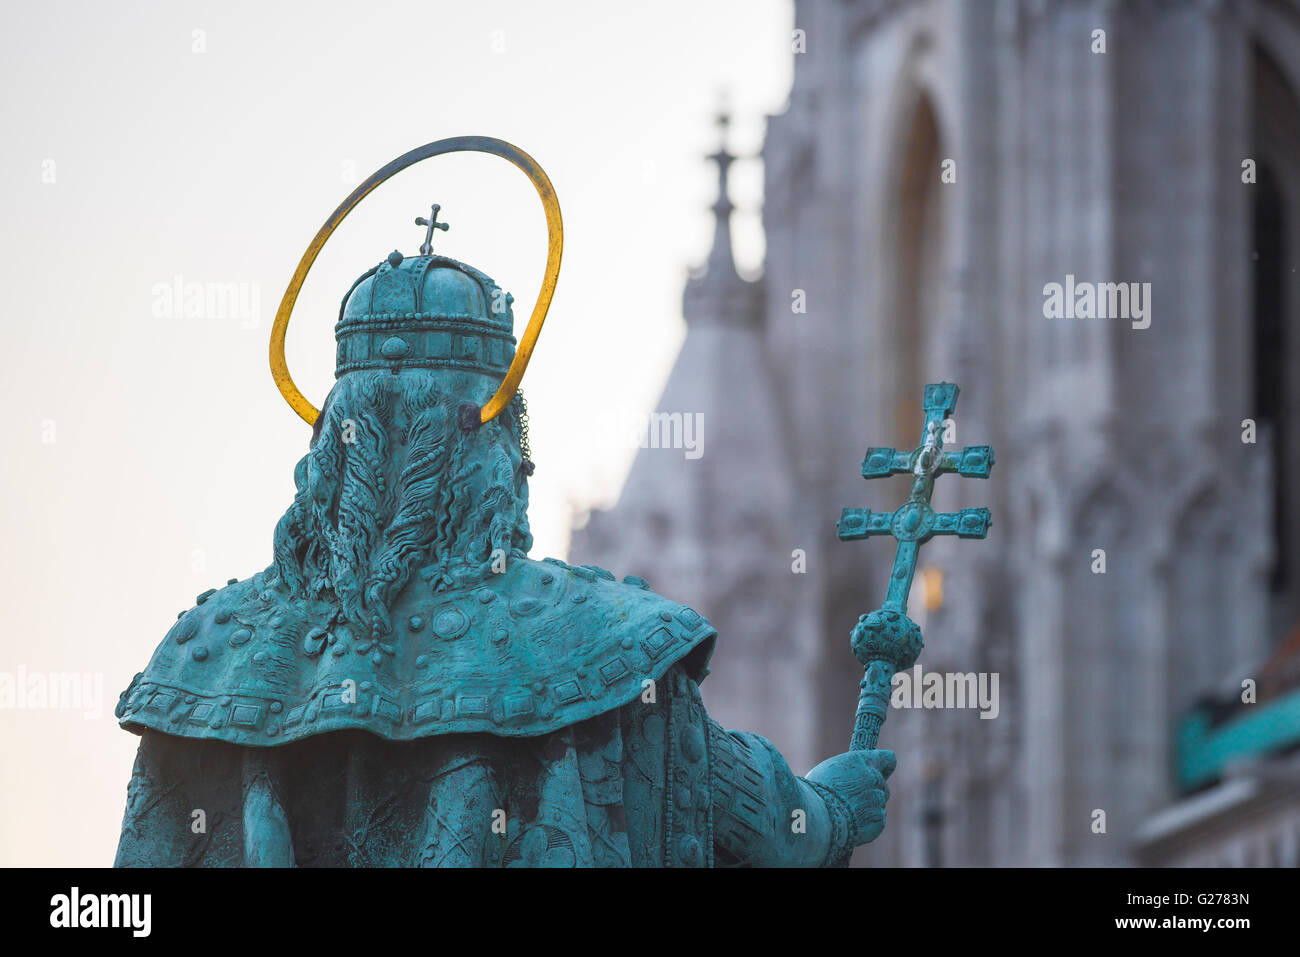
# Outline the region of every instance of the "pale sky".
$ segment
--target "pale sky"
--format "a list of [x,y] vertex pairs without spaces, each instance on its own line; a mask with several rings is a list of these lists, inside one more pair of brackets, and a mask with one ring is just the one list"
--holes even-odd
[[[275,391],[266,362],[270,323],[293,267],[322,221],[362,178],[406,150],[439,138],[472,133],[503,137],[528,151],[548,170],[562,204],[567,242],[557,296],[525,382],[537,472],[530,485],[536,557],[564,556],[571,513],[615,500],[633,453],[583,434],[583,419],[595,405],[628,414],[652,409],[683,337],[680,296],[687,269],[703,260],[711,235],[715,171],[702,157],[718,145],[712,118],[723,89],[734,111],[731,150],[750,157],[760,148],[764,116],[783,110],[791,79],[789,0],[667,0],[645,5],[586,2],[159,3],[43,3],[10,8],[0,40],[1,127],[5,373],[0,385],[10,438],[0,501],[1,590],[10,618],[0,641],[0,676],[78,674],[103,687],[99,715],[0,704],[0,865],[109,865],[113,859],[136,741],[111,716],[118,696],[195,594],[268,565],[272,529],[293,495],[292,467],[306,449],[310,431]],[[415,254],[424,234],[412,221],[437,201],[452,230],[435,238],[435,250],[478,266],[516,296],[517,334],[529,315],[545,259],[544,217],[528,180],[499,157],[460,155],[423,162],[374,193],[338,230],[308,278],[289,333],[288,363],[301,389],[318,406],[332,381],[337,304],[354,279],[394,248]],[[736,254],[743,271],[761,264],[761,163],[747,160],[733,167]],[[235,316],[170,314],[165,291],[178,284],[236,285],[249,308]]]

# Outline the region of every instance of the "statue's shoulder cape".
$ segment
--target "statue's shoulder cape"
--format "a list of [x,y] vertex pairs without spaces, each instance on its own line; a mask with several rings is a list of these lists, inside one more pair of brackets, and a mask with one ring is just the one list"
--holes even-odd
[[632,575],[620,582],[601,568],[515,558],[507,571],[452,590],[433,590],[425,577],[415,573],[392,607],[392,633],[376,642],[339,625],[323,630],[334,618],[333,604],[289,598],[271,583],[275,575],[261,573],[199,596],[195,607],[181,614],[147,666],[123,694],[116,711],[122,727],[257,746],[276,745],[333,730],[359,728],[396,741],[453,733],[485,732],[501,736],[537,736],[599,715],[633,701],[679,661],[702,681],[717,632],[693,609],[659,596]]

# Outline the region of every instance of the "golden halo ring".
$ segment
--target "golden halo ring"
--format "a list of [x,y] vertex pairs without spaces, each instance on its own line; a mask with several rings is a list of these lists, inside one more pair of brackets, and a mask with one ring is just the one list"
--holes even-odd
[[285,354],[285,343],[288,325],[297,297],[309,271],[327,240],[348,214],[373,190],[395,174],[422,160],[447,153],[468,151],[488,153],[507,159],[526,174],[537,190],[545,211],[548,235],[548,251],[545,272],[536,303],[510,366],[495,394],[479,411],[479,421],[484,424],[496,417],[516,394],[544,323],[557,283],[563,247],[563,229],[558,199],[548,176],[532,157],[514,145],[499,139],[483,136],[461,136],[439,140],[409,151],[375,172],[356,188],[331,215],[317,233],[300,260],[282,299],[272,326],[269,351],[271,372],[277,387],[291,408],[310,425],[314,425],[320,413],[296,386],[288,369]]

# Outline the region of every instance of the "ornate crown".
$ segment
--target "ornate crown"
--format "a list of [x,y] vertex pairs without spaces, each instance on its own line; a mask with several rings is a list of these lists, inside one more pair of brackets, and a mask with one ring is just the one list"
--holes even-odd
[[460,262],[432,254],[431,242],[435,230],[450,228],[436,219],[440,206],[432,205],[432,216],[415,220],[428,229],[419,256],[408,258],[397,250],[358,279],[344,298],[336,326],[337,352],[336,377],[363,369],[440,368],[492,376],[500,380],[486,403],[466,402],[459,410],[461,428],[474,429],[498,416],[515,397],[542,327],[558,280],[563,244],[563,230],[558,201],[548,177],[534,159],[513,145],[491,137],[461,136],[435,141],[405,153],[368,177],[343,201],[317,233],[302,256],[281,301],[271,332],[270,362],[273,379],[287,403],[309,424],[315,425],[321,412],[296,387],[285,360],[285,339],[293,308],[309,270],[337,226],[371,191],[398,172],[422,160],[449,153],[467,151],[487,153],[505,158],[525,173],[536,188],[546,216],[549,248],[542,286],[517,350],[513,331],[512,298],[484,274]]
[[446,368],[483,373],[501,379],[514,357],[516,341],[513,335],[513,298],[483,273],[459,261],[431,253],[427,239],[419,256],[405,257],[397,250],[355,282],[343,300],[335,330],[337,344],[336,376],[365,369]]

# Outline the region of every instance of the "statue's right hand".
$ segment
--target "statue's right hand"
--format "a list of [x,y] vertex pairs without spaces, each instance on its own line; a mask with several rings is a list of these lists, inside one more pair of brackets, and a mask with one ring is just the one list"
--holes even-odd
[[896,768],[896,755],[888,750],[846,752],[823,761],[806,775],[807,779],[835,791],[848,807],[856,825],[858,844],[865,844],[879,836],[885,825],[885,806],[890,794],[887,779]]

